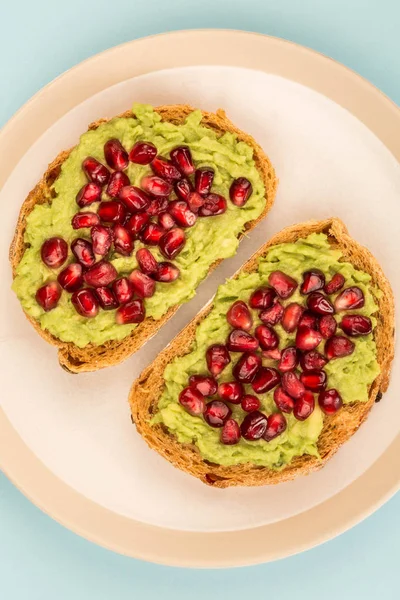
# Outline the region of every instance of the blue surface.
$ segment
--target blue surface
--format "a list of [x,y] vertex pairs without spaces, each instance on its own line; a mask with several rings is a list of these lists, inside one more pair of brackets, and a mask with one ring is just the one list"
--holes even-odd
[[[5,477],[0,475],[0,596],[2,600],[139,599],[219,598],[232,600],[255,597],[285,600],[295,597],[299,600],[320,597],[325,599],[397,599],[398,559],[400,551],[400,494],[365,522],[338,538],[316,549],[273,564],[227,571],[195,571],[155,566],[119,556],[83,540],[54,522],[26,500]],[[64,3],[47,0],[12,2],[8,0],[1,12],[0,60],[2,88],[0,111],[1,125],[32,95],[60,73],[95,53],[131,39],[165,31],[189,28],[236,28],[279,36],[313,48],[334,58],[362,74],[399,104],[400,98],[399,59],[400,53],[399,19],[400,7],[398,0],[241,0],[204,0],[197,2],[186,0],[70,0]]]

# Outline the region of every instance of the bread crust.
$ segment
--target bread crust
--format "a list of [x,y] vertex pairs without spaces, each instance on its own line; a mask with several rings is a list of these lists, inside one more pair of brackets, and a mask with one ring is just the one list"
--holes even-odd
[[[81,349],[71,342],[64,342],[42,328],[37,321],[25,313],[27,318],[42,338],[58,348],[58,356],[60,364],[64,369],[72,373],[89,372],[118,364],[135,352],[147,341],[178,311],[178,305],[170,308],[164,316],[159,320],[148,317],[129,335],[121,341],[111,340],[100,346],[90,344]],[[255,162],[266,189],[266,204],[261,216],[246,225],[246,231],[252,230],[268,213],[274,202],[278,182],[272,164],[262,149],[252,137],[239,129],[229,120],[222,109],[214,113],[202,111],[202,124],[222,135],[228,131],[236,134],[239,140],[246,142],[253,148]],[[73,149],[62,151],[49,166],[42,178],[25,200],[21,208],[9,254],[13,275],[15,277],[17,267],[26,249],[24,238],[27,217],[36,205],[53,201],[52,186],[59,174],[63,163]],[[161,120],[179,124],[195,109],[188,105],[168,105],[155,108],[161,116]],[[89,130],[95,129],[109,119],[101,119],[89,125]],[[209,273],[215,269],[222,260],[218,260],[210,266]],[[132,111],[127,111],[119,117],[133,117]]]
[[368,403],[356,402],[346,405],[334,416],[325,416],[323,428],[317,444],[322,459],[307,455],[297,457],[288,465],[279,471],[249,464],[244,464],[228,467],[209,463],[203,459],[194,444],[180,444],[164,425],[151,426],[149,420],[157,410],[158,403],[164,387],[163,371],[172,358],[185,355],[191,350],[196,328],[212,309],[212,302],[203,309],[170,343],[151,365],[147,367],[133,384],[129,397],[133,421],[138,431],[150,447],[155,450],[175,466],[214,487],[224,488],[232,486],[256,486],[280,483],[319,469],[332,457],[341,445],[351,437],[367,417],[373,404],[387,390],[394,353],[394,300],[391,286],[374,256],[364,247],[351,238],[344,223],[335,217],[322,221],[310,221],[287,227],[278,233],[255,253],[236,274],[257,270],[259,257],[274,245],[295,241],[312,233],[326,233],[332,246],[340,248],[346,261],[350,262],[357,268],[370,274],[374,284],[383,292],[379,302],[379,311],[376,315],[377,323],[374,333],[377,349],[377,359],[382,372],[370,386]]

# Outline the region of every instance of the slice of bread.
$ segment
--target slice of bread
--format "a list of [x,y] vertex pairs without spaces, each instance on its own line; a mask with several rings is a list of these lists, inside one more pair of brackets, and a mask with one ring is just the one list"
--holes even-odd
[[212,309],[212,302],[203,309],[192,322],[179,333],[153,363],[146,368],[132,386],[129,398],[133,420],[137,429],[150,447],[158,452],[175,466],[198,478],[205,483],[222,488],[233,486],[255,486],[279,483],[309,473],[322,467],[338,448],[352,436],[366,418],[374,402],[379,400],[388,387],[391,364],[394,354],[394,301],[391,286],[373,255],[350,237],[344,224],[337,217],[321,221],[309,221],[286,228],[277,234],[249,259],[235,276],[242,272],[250,273],[257,270],[259,257],[265,255],[268,249],[275,245],[295,241],[315,232],[325,232],[333,247],[339,247],[345,260],[350,262],[357,268],[371,275],[373,284],[382,291],[374,336],[377,348],[377,359],[382,371],[370,387],[368,403],[356,402],[346,405],[334,415],[324,418],[324,425],[318,443],[321,460],[309,455],[297,457],[280,471],[249,464],[242,464],[235,466],[222,466],[205,461],[194,444],[181,445],[162,423],[151,427],[150,420],[157,411],[158,403],[164,387],[163,373],[166,366],[174,357],[186,355],[191,350],[196,328]]
[[[173,315],[180,305],[172,307],[159,321],[147,317],[131,334],[121,341],[111,341],[99,346],[91,344],[79,349],[75,344],[62,341],[40,327],[39,323],[28,315],[26,315],[39,334],[49,343],[58,347],[58,357],[61,366],[68,371],[74,373],[93,371],[120,363],[136,351],[160,329]],[[224,110],[219,110],[215,113],[203,112],[202,124],[221,135],[226,132],[234,133],[240,141],[244,141],[253,148],[255,164],[262,178],[266,191],[266,204],[262,213],[257,219],[247,223],[246,230],[250,231],[266,216],[273,204],[276,192],[277,184],[274,168],[262,149],[252,137],[235,127],[226,116]],[[40,181],[30,193],[21,208],[14,237],[10,249],[10,260],[14,276],[26,248],[24,238],[27,217],[36,204],[51,203],[54,193],[52,186],[59,174],[63,163],[69,155],[72,149],[60,153],[50,165]],[[161,116],[162,120],[178,124],[183,122],[194,109],[187,105],[172,105],[170,106],[161,106],[155,109]],[[101,119],[89,125],[89,129],[95,129],[109,120]],[[125,117],[134,116],[130,110],[118,116]],[[217,261],[210,267],[209,272],[216,268],[221,261]]]

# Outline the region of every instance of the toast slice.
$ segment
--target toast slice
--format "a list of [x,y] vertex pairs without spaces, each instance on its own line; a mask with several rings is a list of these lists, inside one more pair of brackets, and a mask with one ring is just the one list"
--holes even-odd
[[366,418],[374,402],[379,400],[388,387],[391,364],[394,354],[394,299],[390,284],[373,255],[350,237],[344,224],[337,217],[321,221],[310,221],[285,228],[258,250],[243,266],[235,276],[242,272],[250,273],[257,270],[259,257],[265,254],[274,245],[296,241],[313,233],[326,233],[332,247],[339,247],[346,261],[351,262],[353,266],[371,275],[372,283],[382,291],[374,334],[377,350],[377,360],[382,371],[370,386],[368,402],[357,402],[346,404],[334,416],[324,416],[324,425],[318,441],[318,449],[322,460],[310,455],[296,457],[280,471],[249,464],[242,464],[234,466],[221,466],[204,460],[194,444],[182,444],[161,424],[152,426],[149,421],[157,411],[158,403],[164,387],[163,373],[166,366],[174,357],[186,355],[191,350],[196,328],[212,309],[212,300],[172,341],[153,363],[147,367],[133,384],[129,398],[133,421],[148,445],[177,467],[206,483],[221,488],[232,486],[255,486],[280,483],[309,473],[322,467],[344,442],[352,436]]
[[[90,344],[81,349],[71,342],[64,342],[40,327],[39,323],[28,315],[27,317],[42,338],[58,348],[58,356],[60,364],[64,369],[72,373],[87,372],[118,364],[136,351],[160,329],[173,315],[179,307],[179,305],[170,308],[159,321],[149,317],[136,327],[132,333],[121,341],[114,340],[98,346]],[[254,139],[233,125],[221,109],[215,113],[203,112],[202,124],[220,134],[227,132],[234,133],[240,141],[244,141],[253,148],[255,164],[262,178],[266,191],[266,204],[262,213],[257,219],[247,223],[246,230],[250,231],[266,216],[273,204],[278,183],[271,162]],[[61,152],[50,165],[40,181],[30,193],[22,205],[9,255],[14,277],[26,247],[24,239],[27,217],[36,204],[51,203],[54,193],[52,186],[59,174],[63,163],[67,159],[72,149]],[[170,106],[161,106],[155,109],[161,116],[162,120],[178,124],[183,122],[194,109],[187,105],[172,105]],[[109,119],[101,119],[89,125],[89,129],[95,129]],[[134,116],[130,110],[118,116],[123,117]],[[216,268],[221,261],[217,261],[210,267],[209,272]]]

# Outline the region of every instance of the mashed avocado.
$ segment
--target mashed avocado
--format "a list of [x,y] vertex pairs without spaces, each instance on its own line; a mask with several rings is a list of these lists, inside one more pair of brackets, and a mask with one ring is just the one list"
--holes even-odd
[[[149,105],[134,105],[135,118],[116,118],[82,135],[79,143],[64,163],[59,176],[54,184],[55,198],[51,204],[37,205],[27,219],[25,241],[29,245],[18,267],[13,287],[25,311],[58,339],[83,347],[90,343],[100,345],[109,340],[121,340],[134,329],[135,325],[116,325],[114,311],[101,311],[94,319],[87,319],[77,314],[70,300],[70,294],[64,292],[57,307],[48,313],[44,312],[35,299],[36,290],[49,280],[54,280],[57,275],[43,264],[40,257],[40,248],[46,239],[53,236],[61,236],[69,243],[77,237],[89,237],[89,230],[72,230],[71,219],[79,209],[75,200],[77,192],[87,181],[80,164],[88,156],[92,156],[104,163],[103,145],[107,140],[117,137],[128,151],[138,139],[154,142],[160,154],[166,156],[177,145],[186,144],[190,147],[196,166],[212,166],[216,171],[212,190],[229,198],[229,188],[234,178],[244,176],[252,182],[253,192],[244,208],[238,208],[228,201],[228,212],[219,216],[199,219],[193,228],[186,230],[187,241],[184,249],[174,261],[181,269],[181,276],[173,283],[158,283],[154,297],[145,300],[146,315],[158,320],[173,306],[189,300],[215,260],[229,257],[235,254],[238,244],[237,235],[243,231],[246,223],[258,217],[265,207],[264,186],[253,159],[253,151],[250,146],[237,140],[234,134],[226,133],[218,138],[215,132],[201,125],[201,111],[192,112],[181,126],[161,121],[160,117]],[[116,254],[110,259],[121,276],[128,274],[137,266],[135,254],[142,244],[135,242],[135,250],[130,258]],[[132,185],[139,185],[142,177],[150,171],[149,167],[130,163],[127,172]],[[165,260],[156,248],[151,250],[158,260]],[[97,211],[97,204],[92,204],[87,210]]]
[[[375,298],[379,291],[372,289],[369,275],[354,268],[350,263],[340,261],[342,252],[331,248],[325,234],[312,234],[305,239],[273,247],[259,262],[258,271],[250,274],[244,273],[220,286],[216,295],[212,311],[197,328],[193,349],[190,353],[171,362],[164,371],[165,387],[159,403],[159,411],[154,419],[154,423],[164,423],[181,443],[195,443],[204,459],[222,465],[234,465],[247,462],[278,469],[289,463],[294,457],[306,454],[318,456],[317,442],[322,429],[324,416],[317,405],[311,416],[304,422],[297,421],[292,415],[287,415],[288,428],[282,435],[268,443],[262,440],[249,442],[242,438],[236,446],[226,446],[219,441],[220,430],[209,427],[203,419],[189,415],[178,402],[179,393],[187,384],[189,375],[207,373],[205,351],[211,344],[224,342],[230,330],[225,315],[233,302],[239,299],[248,302],[250,295],[257,287],[268,284],[268,277],[271,272],[279,269],[301,282],[302,273],[312,268],[318,268],[325,273],[328,281],[335,272],[343,273],[347,286],[356,285],[363,290],[365,297],[365,306],[354,313],[370,316],[375,327],[376,321],[371,315],[378,309]],[[376,358],[376,346],[372,335],[354,339],[356,346],[353,355],[331,361],[325,368],[328,378],[328,388],[336,388],[341,395],[344,403],[368,401],[368,388],[380,371]],[[261,410],[267,414],[276,411],[272,392],[258,396],[263,404]],[[293,343],[294,334],[287,334],[280,325],[275,328],[280,337],[280,349]],[[232,380],[232,363],[223,372],[220,381]],[[233,414],[240,422],[244,415],[240,407],[232,405]],[[298,291],[285,303],[296,302],[303,303],[304,299]],[[253,311],[255,326],[259,323],[257,312]],[[254,393],[250,385],[245,385],[246,393]],[[264,359],[263,364],[272,366],[274,362]]]

